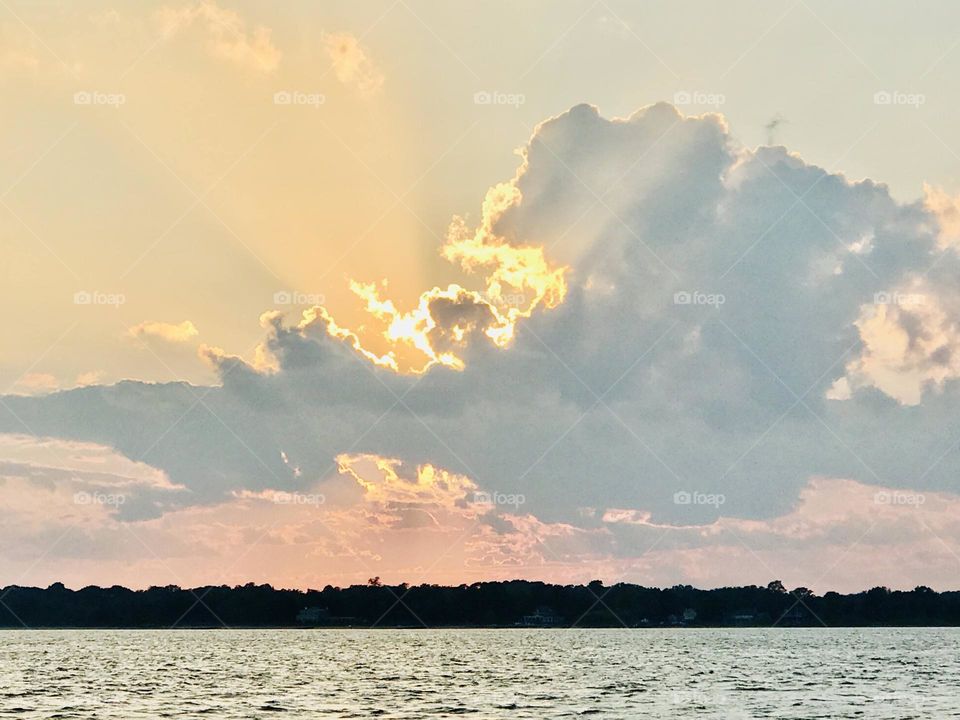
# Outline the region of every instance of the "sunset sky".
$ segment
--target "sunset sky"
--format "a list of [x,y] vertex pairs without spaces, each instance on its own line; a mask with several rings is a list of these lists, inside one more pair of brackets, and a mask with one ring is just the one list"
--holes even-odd
[[455,583],[508,578],[713,586],[783,580],[787,586],[856,591],[870,586],[956,588],[960,548],[960,110],[960,6],[924,1],[922,14],[896,3],[765,2],[526,2],[356,1],[46,2],[0,0],[0,322],[0,584],[188,585],[257,582],[305,588],[367,581]]

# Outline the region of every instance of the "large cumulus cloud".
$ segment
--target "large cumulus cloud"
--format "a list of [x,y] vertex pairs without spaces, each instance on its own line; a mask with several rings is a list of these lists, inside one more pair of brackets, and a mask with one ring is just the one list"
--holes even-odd
[[[127,382],[33,397],[5,397],[0,408],[0,430],[99,443],[159,469],[184,489],[137,505],[142,517],[159,516],[178,507],[215,504],[237,492],[310,488],[330,477],[341,454],[369,454],[438,467],[471,479],[479,489],[524,494],[527,518],[608,536],[610,520],[641,516],[652,526],[709,524],[721,516],[761,522],[793,512],[815,476],[865,485],[953,493],[960,468],[957,387],[958,258],[943,234],[946,202],[898,204],[881,183],[853,180],[812,165],[781,147],[741,148],[719,116],[684,117],[668,104],[657,104],[624,119],[604,119],[593,106],[578,106],[536,128],[516,176],[490,196],[476,231],[513,247],[540,248],[528,260],[565,268],[563,294],[553,285],[514,288],[549,299],[512,312],[503,304],[512,278],[498,259],[496,283],[474,291],[436,289],[425,294],[424,315],[410,314],[456,362],[432,364],[421,374],[398,373],[320,307],[301,319],[265,314],[265,341],[255,362],[206,347],[204,354],[220,373],[220,386]],[[444,253],[472,270],[500,251],[478,244],[467,257]],[[723,494],[723,504],[676,503],[676,492]],[[617,540],[621,553],[642,550],[642,541],[627,534]],[[511,327],[510,342],[491,342],[490,327]],[[381,298],[370,297],[371,308],[387,307]],[[450,232],[469,235],[459,221]]]

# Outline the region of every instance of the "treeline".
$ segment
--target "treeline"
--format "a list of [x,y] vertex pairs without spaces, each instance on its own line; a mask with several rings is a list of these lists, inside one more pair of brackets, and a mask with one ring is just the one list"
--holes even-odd
[[700,590],[686,585],[660,589],[621,583],[608,587],[597,581],[585,586],[559,585],[525,581],[485,582],[449,587],[433,585],[387,586],[374,577],[365,585],[309,591],[276,589],[269,585],[213,586],[185,589],[175,586],[151,587],[146,590],[92,586],[74,591],[58,583],[44,589],[15,586],[0,589],[0,627],[122,627],[139,628],[202,627],[295,627],[304,625],[370,627],[506,627],[520,625],[572,627],[766,626],[807,626],[960,625],[960,592],[936,592],[923,586],[910,591],[892,591],[882,587],[846,596],[832,592],[819,596],[804,588],[788,591],[778,580],[766,585]]

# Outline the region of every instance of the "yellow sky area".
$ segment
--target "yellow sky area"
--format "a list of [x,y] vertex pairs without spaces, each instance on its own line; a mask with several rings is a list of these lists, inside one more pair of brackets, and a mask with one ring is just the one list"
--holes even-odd
[[[386,63],[345,31],[328,38],[350,62],[332,62],[324,43],[289,43],[289,33],[260,31],[270,19],[205,3],[203,12],[186,13],[175,3],[167,16],[141,8],[89,8],[77,16],[53,14],[41,23],[49,53],[24,29],[7,22],[2,28],[33,61],[0,66],[0,97],[8,110],[0,123],[0,150],[7,160],[0,172],[0,254],[0,320],[22,340],[0,358],[0,385],[12,384],[49,347],[55,348],[37,370],[57,376],[64,387],[80,372],[101,372],[107,382],[125,377],[209,380],[205,365],[143,350],[126,330],[146,321],[191,322],[203,332],[197,339],[248,356],[263,333],[255,318],[271,307],[288,312],[294,320],[319,297],[345,325],[356,326],[369,319],[350,288],[350,278],[368,282],[389,278],[391,297],[414,305],[440,260],[439,247],[451,212],[425,202],[421,176],[444,152],[414,128],[389,87]],[[80,290],[122,296],[122,302],[77,306],[72,297]],[[275,296],[287,292],[295,301],[277,306]]]
[[[452,215],[465,213],[475,227],[485,190],[516,171],[515,149],[528,139],[537,123],[580,102],[596,103],[609,116],[626,116],[643,105],[694,91],[722,93],[722,111],[747,147],[772,140],[788,144],[814,163],[842,167],[853,177],[883,177],[904,197],[914,197],[921,177],[954,193],[955,158],[943,146],[957,147],[949,94],[937,91],[956,72],[950,21],[931,26],[922,18],[879,7],[869,18],[839,3],[823,8],[823,22],[802,6],[789,9],[734,3],[739,11],[709,9],[693,17],[683,5],[580,8],[577,4],[488,2],[483,13],[465,14],[443,3],[380,1],[270,4],[246,0],[23,2],[0,9],[0,321],[16,339],[0,352],[0,390],[31,372],[53,376],[61,387],[94,372],[107,383],[126,377],[209,382],[213,375],[195,356],[201,341],[247,357],[262,337],[256,320],[265,309],[285,310],[295,320],[310,302],[276,305],[277,292],[321,296],[340,325],[362,332],[372,318],[349,284],[389,282],[389,299],[407,313],[426,289],[457,284],[484,290],[439,254]],[[145,321],[194,324],[200,331],[192,346],[144,350],[126,331]],[[885,113],[878,124],[873,94],[883,88],[927,94],[926,106]],[[71,299],[78,290],[123,296],[124,302],[76,306]],[[476,105],[474,95],[493,91],[523,96],[516,106]],[[923,41],[890,53],[889,32],[902,34],[903,22]],[[950,196],[931,194],[927,200],[952,218],[957,212]],[[388,348],[378,329],[368,341],[378,354]],[[772,117],[787,118],[772,139],[766,128]],[[822,23],[836,27],[845,42],[836,42]],[[630,67],[631,82],[603,82],[621,76]],[[810,69],[821,70],[816,86],[809,85]],[[889,147],[912,147],[912,153],[887,153]]]

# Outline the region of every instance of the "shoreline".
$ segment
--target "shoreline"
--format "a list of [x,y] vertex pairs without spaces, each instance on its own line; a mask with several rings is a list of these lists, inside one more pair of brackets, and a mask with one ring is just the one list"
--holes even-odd
[[651,630],[662,629],[808,627],[960,627],[960,591],[938,592],[922,585],[909,592],[879,587],[845,596],[832,591],[819,595],[804,587],[788,590],[782,583],[704,590],[688,586],[653,588],[625,583],[606,586],[598,580],[585,585],[560,585],[518,580],[455,586],[383,584],[376,577],[364,585],[303,590],[278,589],[268,585],[178,587],[174,585],[150,587],[146,590],[93,586],[72,590],[57,582],[45,588],[14,586],[0,589],[0,627],[60,629],[412,629],[540,629],[591,628]]

